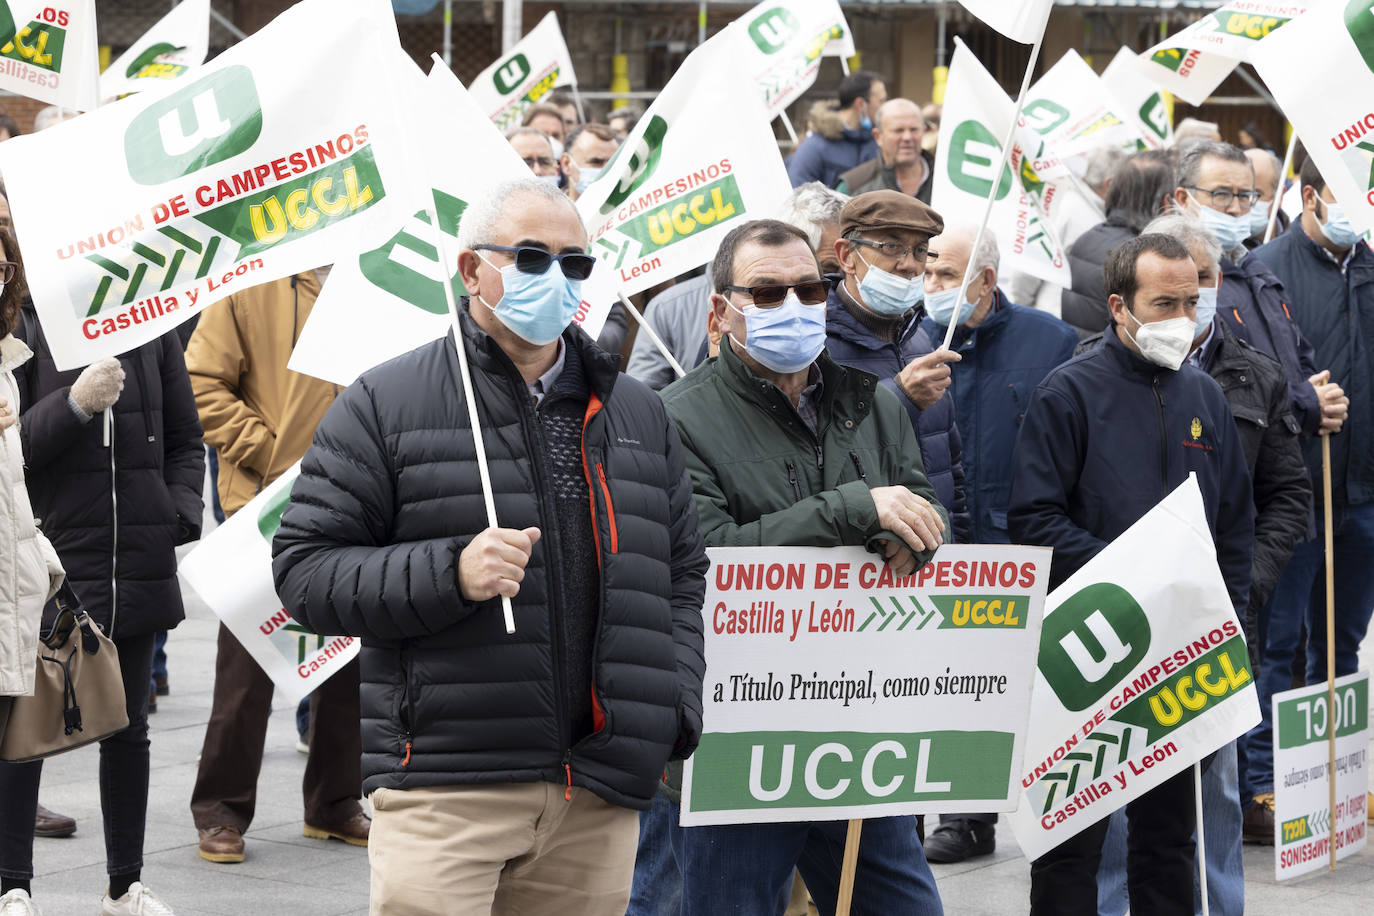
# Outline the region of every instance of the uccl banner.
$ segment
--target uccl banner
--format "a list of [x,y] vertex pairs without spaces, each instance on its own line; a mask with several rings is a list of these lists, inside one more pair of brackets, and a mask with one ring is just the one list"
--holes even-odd
[[814,83],[823,56],[852,57],[855,53],[852,33],[836,0],[795,0],[785,3],[765,0],[728,26],[736,38],[733,66],[749,73],[759,86],[769,118],[778,116]]
[[204,62],[208,49],[210,0],[182,0],[107,68],[100,78],[100,95],[106,100],[160,86],[172,81],[183,80]]
[[[98,106],[99,64],[94,0],[72,0],[56,3],[45,3],[33,0],[0,0],[0,74],[0,89],[69,109],[87,111]],[[45,184],[53,179],[50,174],[44,178]]]
[[477,76],[468,87],[475,101],[502,133],[520,125],[525,112],[540,101],[558,85],[576,85],[577,81],[570,56],[555,13],[550,11],[529,33],[506,54]]
[[1025,766],[1020,775],[1022,795],[1011,824],[1023,853],[1033,860],[1247,731],[1260,719],[1245,641],[1220,572],[1196,480],[1191,477],[1049,596],[1042,629]]
[[262,491],[258,496],[202,540],[181,562],[178,570],[270,678],[277,689],[292,702],[297,702],[358,655],[360,643],[354,636],[317,636],[294,622],[277,597],[271,569],[271,543],[290,498],[291,487],[300,472],[298,463]]
[[[455,296],[467,295],[457,268],[459,226],[468,202],[503,181],[529,177],[529,171],[447,67],[437,62],[428,77],[410,71],[405,85],[413,95],[416,112],[412,153],[418,174],[414,210],[381,247],[337,260],[291,356],[290,369],[342,385],[351,384],[362,371],[446,334],[452,323],[442,282],[451,282]],[[583,286],[583,303],[576,320],[592,338],[600,332],[617,292],[603,281],[612,273],[601,263]],[[431,226],[425,189],[432,193],[439,226]],[[441,260],[440,232],[448,262]]]
[[1144,72],[1145,65],[1132,50],[1122,47],[1101,75],[1102,83],[1129,120],[1134,123],[1148,148],[1159,149],[1171,144],[1173,134],[1172,121],[1161,91]]
[[988,228],[995,233],[1006,269],[1020,271],[1063,286],[1071,285],[1066,251],[1046,213],[1057,193],[1049,178],[1053,169],[1062,167],[1054,153],[1038,140],[1029,156],[1016,138],[1009,166],[997,174],[1002,152],[1001,143],[1013,114],[1013,103],[963,43],[958,41],[949,72],[944,108],[942,138],[937,153],[932,195],[932,207],[944,214],[981,214],[996,181],[996,197]]
[[1374,228],[1374,4],[1360,0],[1334,0],[1311,10],[1256,46],[1250,59],[1298,134],[1336,198],[1359,231]]
[[684,771],[681,825],[820,820],[932,812],[1007,811],[1014,806],[1051,552],[1039,547],[956,545],[943,547],[920,572],[897,579],[880,559],[859,548],[713,548],[705,603],[706,661],[703,739]]
[[[1201,105],[1241,61],[1250,60],[1260,41],[1306,11],[1311,3],[1280,0],[1236,0],[1225,5],[1140,55],[1147,77],[1192,105]],[[1320,54],[1318,49],[1309,47],[1307,52]],[[1370,6],[1353,0],[1352,5]],[[1324,66],[1315,68],[1326,72]]]
[[329,0],[305,0],[207,66],[172,93],[144,93],[37,134],[0,144],[0,168],[6,179],[13,218],[24,252],[29,286],[59,369],[68,369],[132,349],[168,331],[211,302],[245,288],[323,264],[381,241],[378,232],[401,221],[393,194],[406,179],[403,117],[387,82],[400,51],[391,8],[381,0],[362,0],[343,17]]
[[621,290],[628,296],[700,266],[712,258],[724,234],[748,220],[772,215],[791,189],[762,101],[754,92],[741,92],[732,57],[733,36],[728,30],[717,35],[689,55],[597,179],[577,201],[594,250]]

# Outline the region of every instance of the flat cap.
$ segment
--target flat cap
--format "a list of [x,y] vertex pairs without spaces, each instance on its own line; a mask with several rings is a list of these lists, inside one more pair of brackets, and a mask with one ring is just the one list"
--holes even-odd
[[840,223],[841,235],[852,229],[859,230],[894,229],[919,231],[933,237],[940,234],[944,227],[943,220],[937,212],[916,198],[897,191],[885,189],[857,195],[845,204],[840,213]]

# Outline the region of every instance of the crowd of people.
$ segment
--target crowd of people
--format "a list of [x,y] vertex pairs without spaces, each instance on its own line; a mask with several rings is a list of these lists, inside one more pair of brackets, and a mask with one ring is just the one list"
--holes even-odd
[[[0,591],[0,734],[12,699],[33,689],[35,639],[63,573],[118,650],[129,725],[100,742],[99,773],[109,879],[101,914],[171,914],[141,878],[150,760],[148,716],[170,685],[154,654],[183,615],[174,548],[200,537],[203,476],[213,475],[217,518],[235,513],[299,460],[303,466],[273,545],[273,573],[284,608],[309,631],[361,637],[362,654],[317,688],[303,712],[302,834],[369,847],[373,913],[787,913],[836,909],[846,833],[843,820],[681,828],[681,765],[701,739],[707,546],[866,546],[904,576],[948,542],[1052,546],[1051,586],[1062,583],[1191,474],[1196,474],[1232,607],[1245,629],[1265,721],[1206,760],[1202,791],[1211,911],[1243,913],[1242,842],[1274,842],[1272,694],[1325,676],[1322,513],[1334,515],[1337,675],[1353,672],[1374,604],[1374,404],[1367,346],[1374,341],[1374,259],[1309,159],[1296,175],[1303,209],[1266,241],[1267,220],[1287,181],[1272,150],[1223,143],[1211,124],[1182,124],[1172,148],[1133,154],[1103,148],[1088,158],[1082,199],[1060,216],[1073,276],[1067,289],[1004,269],[994,235],[930,207],[940,110],[890,95],[877,73],[848,75],[787,161],[794,190],[777,213],[735,226],[706,266],[640,298],[645,318],[686,376],[617,308],[595,342],[570,323],[594,262],[574,201],[600,175],[637,119],[632,109],[584,123],[576,101],[554,93],[507,136],[532,175],[491,189],[463,212],[456,267],[467,292],[450,335],[368,371],[345,389],[289,371],[286,364],[329,271],[327,266],[230,295],[170,335],[76,371],[55,370],[10,230],[0,225],[0,440],[6,561],[16,572]],[[1186,771],[1030,863],[1032,914],[1180,914],[1197,907],[1194,785]],[[274,687],[229,629],[220,626],[212,708],[190,805],[203,859],[220,865],[244,861]],[[852,893],[855,913],[942,913],[931,863],[961,862],[996,849],[995,814],[867,820]],[[0,915],[33,916],[34,836],[70,833],[76,823],[39,806],[41,762],[0,764]],[[499,527],[489,525],[456,348],[470,364]],[[1323,436],[1331,444],[1332,506],[1314,496]],[[516,634],[503,627],[501,598],[513,603]]]

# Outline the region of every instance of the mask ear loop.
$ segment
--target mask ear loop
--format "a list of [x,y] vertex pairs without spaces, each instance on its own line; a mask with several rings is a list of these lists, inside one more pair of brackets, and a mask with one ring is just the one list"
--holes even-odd
[[[474,254],[484,263],[489,267],[501,274],[501,268],[498,268],[493,264],[479,252],[474,250]],[[475,298],[495,314],[496,307],[487,302],[480,292],[475,294]],[[501,304],[499,299],[497,305]]]

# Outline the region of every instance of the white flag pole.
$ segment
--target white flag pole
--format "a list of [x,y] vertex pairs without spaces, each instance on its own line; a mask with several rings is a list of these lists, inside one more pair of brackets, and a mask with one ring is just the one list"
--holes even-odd
[[1299,138],[1296,130],[1294,129],[1287,149],[1285,158],[1278,177],[1279,182],[1272,201],[1265,233],[1263,239],[1264,243],[1270,242],[1274,234],[1284,192],[1284,181],[1291,168]]
[[580,122],[586,123],[586,116],[585,112],[578,88],[577,83],[571,83],[571,90]]
[[789,137],[791,142],[794,147],[798,145],[798,138],[793,126],[789,119],[785,110],[780,112],[778,116],[781,120]]
[[1195,798],[1196,826],[1196,855],[1201,897],[1201,916],[1210,916],[1208,896],[1208,888],[1205,849],[1202,789],[1202,764],[1201,760],[1193,765],[1193,778]]
[[[426,212],[431,226],[435,231],[441,267],[440,277],[451,316],[460,371],[474,444],[480,480],[489,528],[498,527],[493,494],[475,392],[466,355],[458,307],[448,272],[450,263],[444,232],[441,230],[432,191],[427,196]],[[508,596],[502,595],[501,602],[506,632],[512,635],[515,631],[512,603]]]
[[623,293],[618,293],[619,300],[628,313],[639,323],[641,330],[648,333],[651,340],[680,378],[685,376],[686,372],[659,336]]
[[[991,187],[981,222],[970,249],[968,263],[960,287],[957,302],[962,302],[973,276],[977,250],[986,231],[997,196],[997,189],[1010,158],[1012,143],[1034,70],[1043,44],[1045,28],[1044,24],[1034,44],[1010,121],[1003,141],[1001,161],[993,175]],[[952,321],[940,346],[946,349],[950,347],[957,325]],[[1013,176],[1013,188],[1018,183]]]

